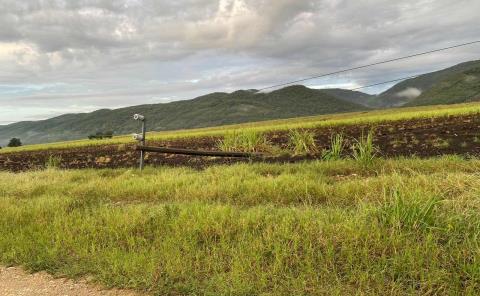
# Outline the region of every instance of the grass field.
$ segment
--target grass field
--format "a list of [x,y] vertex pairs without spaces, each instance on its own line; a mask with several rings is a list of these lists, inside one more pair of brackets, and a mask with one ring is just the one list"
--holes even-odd
[[[267,131],[287,130],[297,128],[309,128],[327,126],[349,125],[370,123],[374,124],[389,121],[436,117],[452,115],[463,115],[467,114],[480,113],[480,103],[466,103],[468,104],[444,105],[418,107],[400,108],[350,113],[296,118],[230,125],[197,129],[160,132],[150,132],[147,136],[149,140],[168,140],[182,138],[213,136],[221,136],[233,130],[252,130],[264,132]],[[72,148],[101,145],[133,143],[130,135],[125,136],[117,136],[111,139],[105,140],[83,140],[46,144],[28,145],[21,147],[0,149],[0,153],[6,153],[24,151],[31,151],[51,149]]]
[[245,164],[230,166],[216,166],[200,171],[183,168],[148,168],[143,172],[128,169],[66,171],[51,169],[17,174],[0,172],[0,262],[5,265],[22,265],[33,271],[46,270],[59,276],[87,276],[108,286],[127,287],[162,295],[403,295],[410,294],[433,295],[478,295],[480,291],[480,177],[478,172],[480,160],[465,160],[455,156],[430,159],[376,159],[368,168],[353,160],[321,161],[285,165],[263,164]]

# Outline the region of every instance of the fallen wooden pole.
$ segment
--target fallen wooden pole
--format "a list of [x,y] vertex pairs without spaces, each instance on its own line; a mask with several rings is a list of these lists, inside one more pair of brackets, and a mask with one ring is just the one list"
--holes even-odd
[[142,146],[140,145],[136,147],[137,152],[138,151],[151,152],[171,154],[193,155],[200,156],[205,156],[228,157],[236,157],[240,158],[259,157],[264,156],[259,153],[233,152],[219,151],[207,151],[186,149],[176,148],[157,147],[147,146]]

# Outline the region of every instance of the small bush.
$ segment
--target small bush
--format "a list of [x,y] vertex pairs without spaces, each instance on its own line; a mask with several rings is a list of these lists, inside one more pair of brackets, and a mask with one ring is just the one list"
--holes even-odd
[[341,159],[345,144],[344,143],[344,139],[342,134],[335,134],[337,135],[331,137],[330,149],[325,151],[324,152],[322,156],[323,160],[337,160]]
[[294,154],[298,155],[313,154],[318,153],[318,149],[315,142],[314,133],[310,131],[291,130],[289,133],[289,146],[294,152]]
[[231,133],[227,133],[224,137],[224,139],[218,142],[218,148],[223,151],[252,152],[257,152],[268,151],[270,146],[263,133],[251,130],[246,130],[240,132],[234,131]]
[[92,140],[111,139],[113,136],[114,132],[112,131],[107,131],[105,132],[97,132],[88,136],[88,139]]
[[377,153],[377,148],[373,145],[374,133],[372,129],[366,136],[362,135],[360,139],[355,141],[355,142],[352,146],[352,154],[354,159],[360,163],[365,166],[371,166],[373,163]]

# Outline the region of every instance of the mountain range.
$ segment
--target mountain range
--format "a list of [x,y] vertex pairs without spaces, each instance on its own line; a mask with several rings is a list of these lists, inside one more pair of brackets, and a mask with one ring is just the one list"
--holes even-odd
[[128,134],[138,129],[138,124],[131,119],[132,114],[139,113],[144,114],[148,119],[149,130],[159,131],[205,127],[229,124],[315,115],[394,107],[460,103],[480,100],[480,60],[463,63],[440,71],[426,74],[400,82],[381,94],[372,95],[361,92],[342,89],[311,89],[301,85],[296,85],[266,93],[253,90],[240,90],[232,93],[216,92],[189,100],[166,103],[142,105],[110,110],[102,109],[90,113],[68,114],[45,120],[21,122],[0,126],[0,146],[4,145],[13,137],[20,138],[24,144],[44,143],[67,140],[84,139],[97,132],[112,131],[116,134]]

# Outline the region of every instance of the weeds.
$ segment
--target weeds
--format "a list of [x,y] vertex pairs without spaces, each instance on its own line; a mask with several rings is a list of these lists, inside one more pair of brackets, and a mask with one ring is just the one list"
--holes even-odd
[[289,135],[289,145],[293,151],[295,155],[310,155],[318,153],[318,149],[315,141],[315,137],[313,132],[305,130],[304,131],[296,130],[290,130]]
[[222,140],[218,140],[218,148],[222,151],[229,151],[227,152],[235,151],[239,151],[240,149],[240,138],[237,131],[232,131],[232,132],[225,134],[225,135]]
[[390,197],[387,200],[385,205],[380,209],[379,213],[380,221],[385,225],[393,228],[397,230],[403,230],[414,231],[434,227],[436,222],[434,212],[437,205],[440,201],[439,197],[434,196],[427,199],[426,201],[424,196],[419,197],[417,192],[413,192],[411,196],[407,199],[404,195],[397,190],[396,189]]
[[436,148],[448,148],[450,146],[450,142],[447,140],[439,138],[437,138],[432,141],[432,146]]
[[344,138],[342,134],[337,134],[331,137],[330,145],[330,149],[326,150],[321,157],[325,160],[337,160],[341,159],[345,144],[344,143]]
[[241,140],[241,146],[245,152],[259,152],[264,150],[267,145],[268,147],[268,142],[265,137],[263,133],[252,130],[247,130],[242,133]]
[[235,131],[228,133],[224,136],[223,140],[218,141],[218,148],[223,151],[228,151],[251,152],[260,152],[268,150],[269,143],[263,133],[252,130],[245,130],[240,132]]
[[411,137],[411,142],[413,145],[417,145],[421,143],[420,142],[413,134]]
[[45,167],[48,169],[55,169],[60,167],[62,161],[62,157],[61,156],[49,155],[49,156],[45,164]]
[[377,148],[373,145],[374,135],[374,131],[370,130],[366,136],[362,134],[361,138],[359,140],[355,140],[355,142],[352,146],[352,154],[353,158],[364,166],[367,167],[371,166],[373,163],[377,153]]

